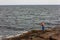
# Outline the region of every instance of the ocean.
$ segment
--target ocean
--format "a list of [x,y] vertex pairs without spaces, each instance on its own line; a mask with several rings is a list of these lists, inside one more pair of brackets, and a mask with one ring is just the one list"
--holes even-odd
[[[37,29],[41,30],[41,25],[40,27],[39,23],[44,22],[45,22],[45,27],[50,27],[52,28],[56,26],[56,25],[60,25],[60,5],[0,5],[0,35],[3,36],[9,35],[8,36],[12,35],[21,34],[25,31],[34,30],[32,29]],[[46,29],[47,29],[48,28],[46,28]]]

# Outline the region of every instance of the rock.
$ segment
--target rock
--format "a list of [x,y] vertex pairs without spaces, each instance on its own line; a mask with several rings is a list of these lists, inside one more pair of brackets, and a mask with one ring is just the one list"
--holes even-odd
[[53,38],[51,39],[60,40],[60,33],[56,33],[58,34],[55,34],[51,36]]
[[52,29],[50,30],[44,30],[46,31],[38,30],[33,30],[26,32],[28,33],[23,33],[23,34],[18,36],[18,37],[6,38],[6,40],[60,40],[60,32],[58,30]]
[[34,38],[31,40],[44,40],[44,39],[37,37],[38,38]]

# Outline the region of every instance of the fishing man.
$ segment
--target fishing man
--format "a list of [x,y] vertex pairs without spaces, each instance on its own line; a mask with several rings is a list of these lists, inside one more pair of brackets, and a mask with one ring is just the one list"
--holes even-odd
[[46,30],[45,29],[45,24],[46,23],[42,22],[40,24],[42,27],[42,31]]

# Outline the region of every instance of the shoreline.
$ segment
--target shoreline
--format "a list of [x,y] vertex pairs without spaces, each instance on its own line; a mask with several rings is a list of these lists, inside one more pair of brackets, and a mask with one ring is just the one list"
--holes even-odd
[[49,39],[55,40],[53,39],[58,40],[59,40],[60,36],[60,25],[58,28],[58,26],[54,28],[49,30],[50,29],[48,29],[44,31],[40,30],[36,30],[24,31],[23,33],[15,35],[8,36],[1,39],[2,40],[51,40]]
[[23,33],[27,33],[29,31],[22,31],[22,33],[14,35],[8,35],[2,36],[1,34],[0,39],[0,40],[5,39],[17,37],[21,35],[23,35]]

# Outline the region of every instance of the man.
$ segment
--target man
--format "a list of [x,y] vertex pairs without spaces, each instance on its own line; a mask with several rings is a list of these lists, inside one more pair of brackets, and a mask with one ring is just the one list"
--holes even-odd
[[40,23],[40,24],[42,27],[42,31],[46,30],[45,29],[44,25],[45,27],[45,23],[43,22]]

